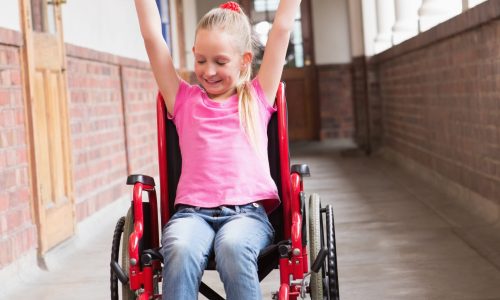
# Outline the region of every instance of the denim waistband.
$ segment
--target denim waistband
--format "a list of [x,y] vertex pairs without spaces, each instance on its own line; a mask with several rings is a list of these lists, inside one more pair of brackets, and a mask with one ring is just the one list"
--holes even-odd
[[181,209],[188,208],[192,208],[198,211],[199,210],[203,209],[210,210],[221,209],[226,208],[239,212],[241,208],[249,205],[253,205],[257,207],[261,205],[260,203],[256,202],[250,202],[252,203],[248,203],[240,205],[225,205],[214,207],[205,207],[195,206],[184,204],[180,204],[175,207],[176,212],[177,211]]

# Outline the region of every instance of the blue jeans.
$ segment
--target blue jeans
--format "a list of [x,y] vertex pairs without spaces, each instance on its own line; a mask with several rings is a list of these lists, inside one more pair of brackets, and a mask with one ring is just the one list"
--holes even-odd
[[274,233],[263,206],[257,203],[251,203],[246,205],[236,206],[223,206],[215,208],[203,208],[180,205],[177,210],[163,230],[161,253],[164,259],[162,294],[162,299],[197,299],[202,276],[212,251],[215,252],[216,268],[223,283],[226,294],[228,300],[236,299],[241,300],[247,299],[254,300],[262,298],[257,270],[257,258],[260,251],[272,242]]

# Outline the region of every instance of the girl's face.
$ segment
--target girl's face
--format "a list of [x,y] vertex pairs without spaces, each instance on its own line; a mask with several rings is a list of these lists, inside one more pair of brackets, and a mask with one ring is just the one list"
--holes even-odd
[[214,29],[210,30],[204,29],[200,29],[197,33],[193,50],[195,61],[195,73],[198,80],[212,100],[222,100],[227,98],[236,92],[235,88],[241,72],[251,60],[251,53],[247,53],[241,54],[235,46],[234,38],[229,34],[221,30]]

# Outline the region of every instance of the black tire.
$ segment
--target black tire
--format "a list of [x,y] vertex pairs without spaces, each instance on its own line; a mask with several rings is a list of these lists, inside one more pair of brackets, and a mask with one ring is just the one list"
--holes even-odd
[[[120,246],[120,242],[124,226],[125,221],[125,217],[121,217],[116,224],[113,236],[112,245],[111,257],[111,261],[118,262]],[[119,300],[118,289],[118,278],[112,269],[110,269],[110,284],[111,300]]]
[[339,287],[338,278],[337,257],[336,248],[335,233],[334,222],[333,209],[331,205],[326,205],[326,230],[327,236],[326,236],[328,252],[327,261],[327,270],[326,274],[328,279],[328,287],[329,299],[334,300],[339,300]]
[[[321,208],[319,195],[314,193],[310,196],[309,203],[309,210],[308,214],[309,226],[309,239],[310,265],[312,265],[316,258],[319,252],[322,247]],[[323,300],[323,271],[318,273],[312,273],[310,281],[310,291],[312,300]]]
[[[133,232],[134,226],[134,222],[133,217],[132,210],[130,207],[125,218],[123,230],[122,257],[122,268],[125,274],[128,275],[130,264],[129,254],[128,250],[129,244],[129,235]],[[128,284],[124,286],[122,283],[122,300],[136,300],[135,294],[130,288]]]

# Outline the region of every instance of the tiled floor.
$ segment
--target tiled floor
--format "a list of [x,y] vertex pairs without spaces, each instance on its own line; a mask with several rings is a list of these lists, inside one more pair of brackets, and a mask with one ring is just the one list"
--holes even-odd
[[[292,158],[294,162],[308,163],[313,177],[305,179],[305,188],[308,193],[319,193],[324,203],[330,203],[334,206],[338,253],[340,290],[342,300],[367,299],[417,299],[484,300],[500,299],[500,223],[498,219],[486,221],[473,212],[464,210],[423,182],[378,157],[366,157],[354,151],[346,150],[344,145],[330,143],[296,144],[292,149]],[[50,271],[35,270],[13,275],[13,283],[8,294],[0,292],[0,299],[109,299],[109,260],[112,231],[118,216],[124,214],[127,204],[127,199],[113,204],[80,225],[79,235],[51,252],[46,259]],[[274,271],[262,284],[266,299],[270,299],[271,292],[277,289],[278,275]],[[215,273],[205,275],[206,282],[215,282],[216,290],[221,288]]]

